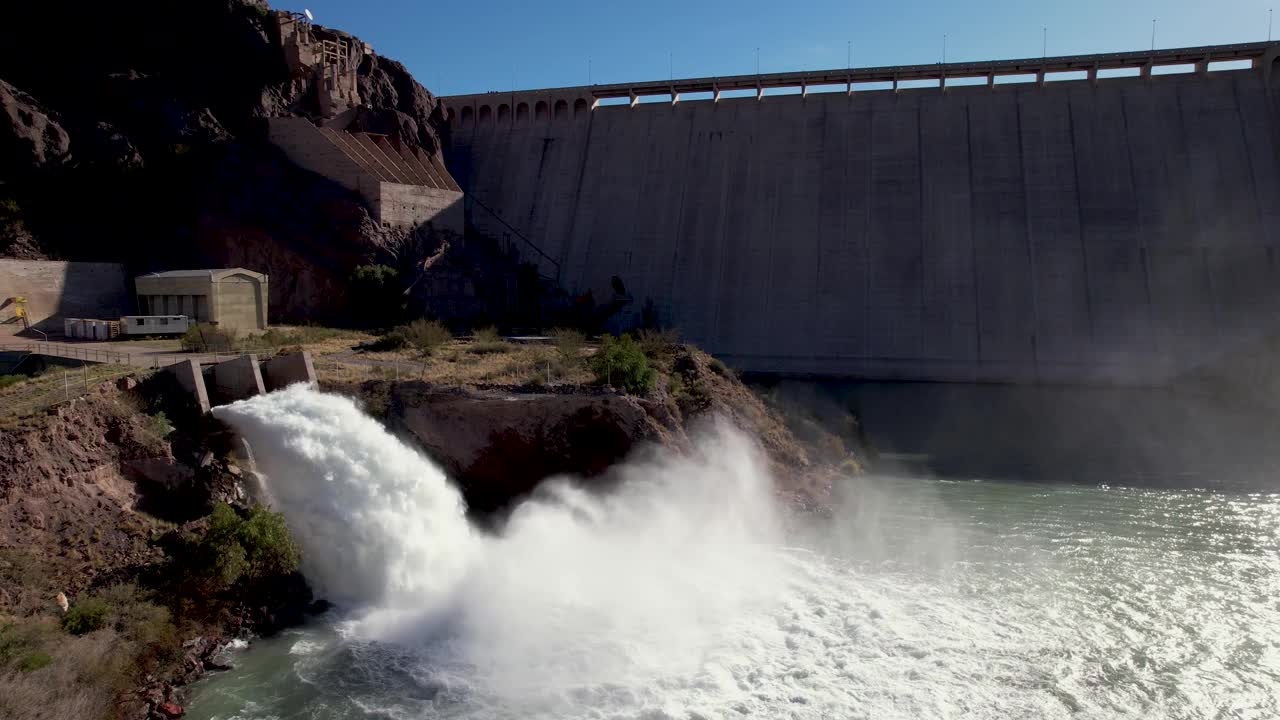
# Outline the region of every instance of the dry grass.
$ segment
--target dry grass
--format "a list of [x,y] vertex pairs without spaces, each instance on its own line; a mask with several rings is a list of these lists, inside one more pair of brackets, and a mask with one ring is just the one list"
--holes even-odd
[[585,363],[566,362],[555,347],[544,345],[527,345],[503,342],[500,353],[487,348],[476,353],[477,344],[454,340],[426,357],[412,351],[372,352],[359,353],[358,359],[375,363],[371,365],[345,361],[339,358],[324,358],[316,360],[316,370],[321,382],[345,383],[376,379],[424,380],[445,385],[582,385],[591,383],[593,378]]
[[[26,645],[20,656],[0,671],[0,716],[8,720],[32,720],[58,718],[107,718],[114,716],[114,699],[126,689],[131,678],[132,660],[128,641],[113,629],[108,628],[76,637],[60,632],[51,619],[24,621],[21,631]],[[28,663],[24,666],[20,658],[40,657],[48,664],[32,669],[22,669],[39,663]]]

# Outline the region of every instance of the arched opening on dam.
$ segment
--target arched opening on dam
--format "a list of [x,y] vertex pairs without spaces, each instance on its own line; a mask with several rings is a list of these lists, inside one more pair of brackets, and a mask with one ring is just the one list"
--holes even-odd
[[568,119],[568,105],[566,101],[562,99],[555,101],[554,110],[554,117],[556,121],[560,121]]
[[507,125],[510,121],[511,110],[509,105],[504,103],[498,106],[497,116],[497,120],[500,125]]
[[483,126],[491,123],[492,119],[492,108],[488,105],[482,105],[479,110],[478,117],[478,124]]
[[541,100],[536,102],[535,106],[534,119],[536,123],[545,123],[548,119],[549,111],[547,102]]
[[529,123],[529,104],[522,102],[517,105],[516,110],[515,123],[517,127],[526,127]]
[[586,99],[582,98],[577,98],[574,103],[574,118],[582,118],[589,110],[589,105]]
[[465,106],[461,109],[460,118],[460,125],[465,128],[472,126],[474,119],[474,110],[469,106]]

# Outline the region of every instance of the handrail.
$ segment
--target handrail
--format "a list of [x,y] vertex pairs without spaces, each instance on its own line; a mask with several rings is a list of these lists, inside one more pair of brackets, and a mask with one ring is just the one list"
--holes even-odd
[[465,193],[464,198],[473,202],[478,205],[496,219],[500,223],[518,237],[531,248],[540,256],[552,264],[556,269],[555,277],[558,278],[560,274],[560,264],[529,239],[508,223],[495,211],[490,208],[471,193]]
[[600,99],[703,92],[875,82],[884,82],[1030,74],[1040,72],[1062,72],[1174,65],[1260,58],[1279,47],[1280,41],[1232,44],[1094,54],[951,63],[938,63],[706,77],[522,90],[510,92],[477,93],[445,96],[441,98],[447,107],[461,107],[471,102],[483,102],[492,98],[547,95],[558,96],[578,95],[582,97]]

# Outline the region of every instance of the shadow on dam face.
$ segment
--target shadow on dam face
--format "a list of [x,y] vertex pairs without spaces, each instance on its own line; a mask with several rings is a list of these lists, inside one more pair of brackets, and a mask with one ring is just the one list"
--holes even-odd
[[837,381],[779,379],[757,376],[749,382],[781,407],[799,408],[829,426],[851,415],[858,420],[865,463],[874,473],[935,476],[942,479],[1058,482],[1137,487],[1190,488],[1239,491],[1280,491],[1280,418],[1274,411],[1175,389]]

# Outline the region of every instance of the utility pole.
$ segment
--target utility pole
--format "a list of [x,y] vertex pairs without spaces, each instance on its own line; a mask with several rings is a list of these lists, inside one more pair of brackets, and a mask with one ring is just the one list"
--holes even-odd
[[946,53],[947,39],[947,35],[944,33],[942,41],[942,55],[941,64],[946,64]]
[[1153,18],[1152,23],[1151,46],[1153,52],[1155,44],[1156,28],[1156,24],[1157,20]]
[[1047,58],[1047,27],[1043,27],[1042,52],[1042,59]]
[[673,53],[669,51],[669,81],[673,80]]
[[754,50],[756,50],[756,73],[759,77],[760,73],[760,48],[758,47]]
[[587,66],[588,64],[588,75],[589,85],[593,85],[592,68],[592,61],[590,57],[588,57]]
[[847,41],[847,58],[846,69],[851,69],[851,41]]
[[1273,13],[1273,9],[1269,9],[1268,32],[1267,37],[1267,41],[1270,42],[1272,38],[1272,27]]

